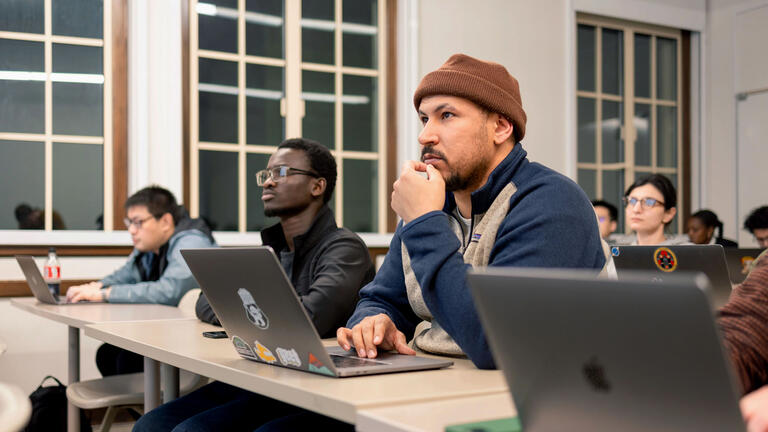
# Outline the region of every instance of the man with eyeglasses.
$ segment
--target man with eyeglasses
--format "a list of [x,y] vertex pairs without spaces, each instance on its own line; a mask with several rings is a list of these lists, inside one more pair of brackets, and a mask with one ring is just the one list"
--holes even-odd
[[[273,248],[320,336],[324,338],[333,337],[337,328],[343,325],[354,309],[360,288],[374,277],[374,268],[366,245],[356,234],[346,229],[337,227],[333,213],[327,204],[332,197],[337,177],[335,159],[326,147],[310,139],[289,139],[280,144],[265,169],[256,173],[256,183],[263,188],[262,197],[265,216],[280,218],[278,223],[261,231],[262,243]],[[314,419],[310,424],[302,423],[301,418],[306,412],[295,407],[221,382],[214,382],[146,414],[135,424],[134,431],[184,430],[205,431],[209,430],[250,431],[278,418],[290,418],[294,422],[291,430],[336,430],[345,424],[329,418]],[[197,315],[203,321],[220,325],[205,296],[201,294],[196,306]]]
[[618,218],[618,209],[612,204],[603,200],[593,200],[592,204],[598,219],[598,224],[601,237],[602,238],[607,241],[610,235],[616,231]]
[[[88,301],[118,303],[154,303],[176,306],[185,293],[197,285],[180,253],[180,249],[211,247],[215,245],[210,229],[203,220],[190,218],[183,206],[178,205],[172,193],[158,186],[149,186],[137,192],[128,198],[125,204],[127,216],[123,221],[132,238],[134,249],[125,265],[100,281],[72,287],[67,290],[67,299],[71,302]],[[97,365],[103,376],[143,371],[143,357],[104,343],[97,352]]]
[[754,237],[760,248],[768,248],[768,206],[763,206],[753,210],[744,221],[744,228],[750,232]]

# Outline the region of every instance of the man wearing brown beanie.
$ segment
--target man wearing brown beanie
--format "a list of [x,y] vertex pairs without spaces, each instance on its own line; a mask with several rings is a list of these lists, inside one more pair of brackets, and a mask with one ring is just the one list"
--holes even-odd
[[478,368],[495,368],[494,362],[466,282],[466,272],[472,267],[492,266],[590,268],[597,274],[606,264],[594,212],[586,195],[573,181],[542,165],[529,162],[521,143],[525,134],[526,118],[517,81],[502,65],[456,54],[440,67],[423,78],[414,95],[414,104],[423,125],[419,140],[422,161],[407,161],[394,187],[391,206],[403,220],[394,235],[384,263],[373,281],[360,291],[361,298],[346,327],[337,331],[337,342],[346,349],[355,348],[361,357],[376,357],[378,349],[393,350],[411,355],[417,350],[437,354],[469,357]]

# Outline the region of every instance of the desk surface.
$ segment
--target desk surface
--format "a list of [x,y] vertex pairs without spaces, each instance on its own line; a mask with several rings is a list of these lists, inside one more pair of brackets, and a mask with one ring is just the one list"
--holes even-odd
[[[401,404],[507,392],[507,386],[500,371],[477,370],[468,360],[455,360],[455,365],[448,369],[344,378],[333,378],[250,361],[238,356],[228,339],[205,339],[200,333],[218,328],[193,319],[180,320],[120,322],[95,324],[85,327],[85,334],[109,343],[171,365],[280,400],[351,423],[356,421],[357,412],[362,409],[391,404]],[[326,345],[334,345],[335,341],[328,340]]]
[[446,426],[507,418],[516,416],[516,411],[508,391],[493,394],[432,401],[410,404],[394,405],[365,409],[358,412],[356,424],[356,430],[363,432],[381,432],[444,431]]
[[195,316],[176,307],[154,304],[126,304],[92,303],[61,305],[52,305],[38,302],[34,297],[25,297],[23,298],[13,298],[10,303],[16,307],[42,317],[66,324],[73,327],[82,328],[86,325],[101,322],[170,319],[187,319]]

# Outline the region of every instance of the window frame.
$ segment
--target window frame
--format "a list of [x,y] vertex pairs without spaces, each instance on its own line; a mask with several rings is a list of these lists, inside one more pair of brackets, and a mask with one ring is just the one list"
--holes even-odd
[[[595,91],[579,90],[577,84],[575,96],[578,117],[578,98],[586,98],[595,101],[595,163],[576,161],[577,174],[580,169],[586,169],[595,173],[595,199],[604,199],[602,177],[605,170],[624,169],[624,190],[635,182],[635,171],[676,175],[677,208],[676,234],[684,234],[685,216],[690,213],[690,182],[688,178],[690,167],[690,128],[687,108],[690,95],[688,89],[690,68],[686,61],[690,48],[685,31],[666,27],[605,17],[584,13],[577,13],[575,26],[586,25],[595,27]],[[623,35],[623,95],[606,94],[602,93],[602,29],[620,30]],[[623,103],[622,123],[620,132],[624,148],[624,162],[602,163],[602,135],[600,125],[602,121],[602,102],[607,100]],[[676,96],[674,102],[657,98],[657,41],[659,37],[676,40]],[[675,167],[658,167],[658,148],[657,109],[662,106],[676,107],[676,132],[677,154]],[[635,49],[634,36],[638,33],[651,36],[650,67],[650,80],[651,94],[649,98],[635,96]],[[635,165],[635,147],[638,136],[634,121],[636,102],[650,106],[651,120],[649,143],[651,150],[651,165]],[[632,231],[625,222],[624,233],[629,235]],[[574,41],[576,54],[578,52],[578,35]],[[578,55],[576,61],[576,80],[578,76]],[[623,211],[622,203],[617,203],[618,210]],[[578,138],[578,122],[574,133]]]
[[[103,150],[103,230],[89,230],[89,232],[109,232],[120,226],[123,215],[123,204],[127,195],[127,0],[103,0],[103,31],[101,39],[54,35],[52,29],[52,0],[44,0],[44,29],[42,34],[5,31],[0,31],[0,38],[4,39],[42,42],[44,46],[44,117],[44,133],[22,133],[0,132],[0,140],[43,142],[45,151],[44,210],[45,215],[43,231],[53,231],[53,142],[101,145]],[[53,100],[52,84],[53,48],[54,43],[102,48],[103,99],[103,133],[101,137],[54,134],[52,122]]]
[[[185,0],[182,7],[183,19],[183,105],[184,114],[183,149],[184,201],[189,203],[190,215],[199,217],[199,151],[206,150],[238,152],[238,190],[237,233],[254,233],[247,230],[247,187],[256,187],[254,182],[246,178],[246,155],[253,153],[271,155],[278,145],[251,145],[246,142],[246,115],[244,107],[244,64],[261,64],[285,67],[285,93],[281,105],[281,114],[285,122],[285,134],[287,138],[301,136],[305,105],[301,95],[303,70],[334,73],[335,87],[335,143],[327,143],[337,163],[338,179],[333,198],[336,222],[343,227],[344,196],[343,185],[344,160],[375,160],[377,164],[377,223],[372,233],[393,232],[397,222],[396,216],[389,206],[389,199],[396,174],[396,134],[395,130],[396,94],[391,78],[396,76],[395,50],[396,0],[377,0],[377,67],[373,69],[342,66],[342,0],[334,0],[335,19],[334,23],[335,57],[333,65],[304,62],[301,57],[301,0],[284,0],[284,34],[285,54],[283,59],[245,56],[245,31],[238,31],[238,54],[228,54],[198,50],[197,0]],[[208,144],[199,142],[198,63],[200,51],[208,58],[218,58],[238,62],[238,80],[240,92],[238,96],[238,142],[234,144]],[[343,150],[343,126],[342,79],[346,74],[377,77],[377,150],[370,152]],[[238,5],[238,30],[244,26],[245,1],[239,0]]]

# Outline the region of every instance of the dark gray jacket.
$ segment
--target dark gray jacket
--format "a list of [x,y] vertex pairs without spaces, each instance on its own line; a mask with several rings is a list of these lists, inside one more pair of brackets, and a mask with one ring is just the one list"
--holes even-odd
[[[307,232],[294,238],[294,253],[290,276],[293,285],[321,337],[334,337],[338,327],[343,326],[354,310],[358,297],[359,289],[372,280],[375,272],[367,247],[359,236],[345,228],[338,228],[330,208],[325,205],[320,211]],[[278,257],[282,251],[288,250],[281,224],[279,223],[261,231],[262,243],[273,248]],[[221,325],[202,292],[196,304],[196,312],[199,319],[217,325]]]

